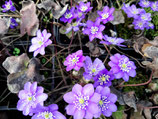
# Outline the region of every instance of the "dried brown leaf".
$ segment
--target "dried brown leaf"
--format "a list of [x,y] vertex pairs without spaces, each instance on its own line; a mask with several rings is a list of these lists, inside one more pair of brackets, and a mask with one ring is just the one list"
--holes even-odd
[[10,18],[1,18],[0,16],[0,28],[1,26],[0,31],[0,35],[2,35],[6,34],[10,25]]
[[121,23],[125,23],[125,19],[123,15],[121,10],[115,10],[113,14],[114,18],[114,20],[110,22],[114,25],[116,25]]
[[36,6],[34,2],[32,1],[26,1],[28,2],[24,2],[23,5],[22,9],[20,11],[21,16],[21,20],[20,31],[23,36],[25,33],[26,33],[31,36],[35,36],[39,26],[39,22],[38,18],[36,14]]
[[[34,58],[33,57],[30,61],[26,54],[22,54],[21,56],[13,56],[9,57],[4,61],[3,65],[5,69],[7,69],[8,73],[9,71],[10,73],[7,78],[7,85],[9,90],[13,93],[17,93],[22,89],[23,89],[25,83],[27,82],[31,82],[35,81],[39,82],[43,80],[44,80],[44,76],[43,76],[39,74],[39,70],[41,65],[40,66],[40,61],[38,59]],[[15,63],[15,67],[14,65]]]

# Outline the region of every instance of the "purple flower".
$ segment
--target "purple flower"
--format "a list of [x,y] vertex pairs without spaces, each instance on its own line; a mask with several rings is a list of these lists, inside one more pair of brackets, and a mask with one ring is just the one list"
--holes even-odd
[[117,96],[114,94],[110,93],[110,89],[107,87],[103,87],[99,86],[97,87],[95,92],[101,94],[101,99],[98,104],[99,110],[99,112],[93,117],[97,118],[101,116],[101,114],[105,115],[106,117],[110,117],[112,114],[112,112],[116,112],[117,110],[117,105],[116,107],[115,103],[117,100]]
[[36,109],[37,104],[43,105],[43,102],[47,99],[48,95],[42,92],[44,91],[43,87],[39,86],[37,86],[37,82],[35,82],[32,84],[29,82],[27,82],[24,86],[24,90],[21,90],[18,95],[18,96],[20,99],[17,104],[17,109],[24,112],[22,113],[25,115],[31,115],[33,114],[32,111],[35,107]]
[[126,13],[128,13],[127,9],[128,10],[129,10],[130,4],[127,4],[123,3],[122,10]]
[[66,119],[66,117],[58,111],[58,105],[54,104],[49,105],[48,107],[40,106],[42,105],[37,105],[37,107],[32,111],[36,114],[34,115],[33,115],[31,119]]
[[123,10],[126,10],[124,11],[130,19],[130,17],[137,18],[139,17],[137,16],[143,12],[145,12],[145,10],[144,9],[136,8],[136,6],[135,5],[129,6],[127,4],[127,7],[123,7]]
[[147,26],[146,25],[147,22],[140,19],[134,19],[133,24],[134,24],[134,28],[136,29],[145,30],[143,29]]
[[80,1],[79,6],[76,6],[79,11],[83,12],[87,12],[92,11],[90,10],[94,7],[90,7],[90,2],[84,3],[85,2],[81,2]]
[[153,11],[158,11],[158,1],[154,2],[151,2],[151,5],[150,6]]
[[5,1],[5,4],[3,6],[2,4],[3,12],[6,12],[10,10],[11,11],[15,11],[17,9],[13,6],[13,2],[10,0],[9,1]]
[[112,15],[115,9],[113,8],[109,9],[108,5],[107,7],[106,5],[103,9],[103,11],[99,11],[96,13],[98,13],[100,17],[99,16],[100,19],[104,24],[108,22],[108,21],[112,21],[114,18],[114,16]]
[[114,77],[111,71],[106,70],[108,69],[104,69],[98,73],[93,79],[94,79],[94,87],[100,86],[99,85],[104,87],[105,86],[111,86],[111,82],[114,78]]
[[83,33],[89,35],[90,42],[91,40],[92,42],[94,38],[102,39],[103,37],[102,32],[105,28],[105,26],[104,25],[100,25],[100,19],[98,19],[94,22],[90,21],[89,19],[86,24],[87,24],[87,29],[86,27],[83,31]]
[[147,22],[146,27],[146,29],[154,29],[154,24],[150,23],[152,22]]
[[16,27],[17,25],[18,27],[18,24],[14,18],[11,18],[10,28],[12,29]]
[[147,0],[140,0],[139,4],[140,6],[145,8],[150,7],[150,2]]
[[121,55],[117,53],[118,54],[114,54],[116,55],[110,57],[110,60],[112,60],[108,63],[111,68],[111,70],[113,73],[116,79],[118,79],[122,78],[126,81],[130,80],[129,79],[129,76],[134,77],[135,77],[136,73],[135,68],[136,70],[136,67],[134,63],[135,62],[129,61],[129,58],[124,55]]
[[65,33],[67,34],[68,33],[73,29],[74,32],[75,30],[75,32],[79,30],[79,26],[86,26],[86,24],[84,23],[80,23],[80,21],[75,21],[77,22],[73,22],[71,26],[68,28],[67,28]]
[[96,58],[92,64],[92,62],[91,58],[88,56],[86,56],[85,62],[83,68],[84,66],[85,72],[84,71],[83,75],[85,79],[86,80],[90,80],[91,79],[98,74],[101,70],[105,69],[105,67],[103,63],[100,59]]
[[64,63],[65,66],[67,66],[66,71],[70,71],[70,70],[74,69],[78,71],[79,71],[80,68],[84,65],[83,61],[85,60],[85,56],[84,58],[82,50],[78,50],[77,52],[70,54],[66,57],[66,59]]
[[69,22],[67,23],[71,23],[74,18],[76,18],[76,15],[74,11],[75,11],[75,7],[70,8],[72,9],[66,11],[62,17],[61,16],[60,21],[63,21],[64,23]]
[[123,46],[124,48],[125,45],[120,44],[124,42],[124,39],[120,38],[113,37],[109,37],[106,35],[104,35],[103,39],[106,41],[100,41],[101,44],[112,45]]
[[82,118],[88,119],[92,119],[95,113],[96,114],[97,114],[99,110],[98,104],[100,99],[100,94],[94,92],[94,88],[92,84],[88,84],[83,87],[81,85],[77,84],[76,83],[72,89],[72,92],[70,92],[66,93],[63,97],[66,102],[70,104],[67,106],[66,107],[66,113],[69,115],[73,115],[73,119],[84,119]]
[[140,19],[143,21],[151,21],[152,20],[151,17],[151,13],[144,13],[140,14]]
[[45,54],[45,47],[46,47],[51,44],[52,44],[52,41],[49,39],[51,35],[51,33],[47,33],[46,29],[45,28],[42,32],[42,34],[40,30],[37,31],[37,37],[32,38],[31,43],[32,41],[32,44],[29,49],[29,52],[34,52],[34,57],[36,57],[39,52],[42,56],[43,55]]

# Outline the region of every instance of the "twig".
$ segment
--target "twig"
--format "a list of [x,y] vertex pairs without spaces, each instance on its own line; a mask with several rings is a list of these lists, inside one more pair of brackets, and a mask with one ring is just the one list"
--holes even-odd
[[122,87],[133,86],[141,86],[149,84],[151,82],[154,71],[152,70],[149,80],[147,82],[138,84],[133,84],[121,85],[118,87]]
[[3,14],[5,15],[0,15],[0,17],[14,17],[21,18],[21,16],[17,15],[9,15]]

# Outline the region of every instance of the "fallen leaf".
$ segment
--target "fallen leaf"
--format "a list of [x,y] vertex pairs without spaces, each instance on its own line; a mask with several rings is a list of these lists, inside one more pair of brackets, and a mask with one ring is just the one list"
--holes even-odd
[[36,14],[36,6],[34,2],[29,0],[30,1],[25,2],[27,1],[23,2],[23,6],[21,10],[20,9],[21,19],[20,31],[23,36],[25,33],[26,33],[31,36],[35,36],[39,26],[39,22],[38,18]]
[[1,18],[0,16],[0,27],[1,25],[0,31],[0,35],[2,35],[6,34],[10,25],[10,18]]
[[136,93],[134,91],[130,91],[130,92],[123,94],[123,97],[125,104],[129,106],[129,107],[133,107],[135,111],[137,111],[136,100],[136,98],[134,94]]
[[104,51],[106,50],[102,50],[99,46],[98,48],[98,44],[94,41],[86,43],[86,45],[89,49],[90,51],[90,55],[94,57],[98,57],[106,52]]
[[25,83],[27,82],[31,82],[35,81],[40,82],[43,80],[44,80],[44,76],[39,74],[39,70],[41,65],[40,66],[40,62],[37,58],[33,58],[29,60],[28,56],[25,54],[23,54],[19,56],[12,56],[7,58],[3,63],[3,67],[10,73],[7,78],[7,85],[9,90],[13,93],[17,93],[22,89],[23,89]]
[[94,11],[94,12],[89,13],[88,18],[88,20],[90,20],[94,22],[95,22],[97,17],[99,16],[97,12],[98,11]]
[[46,0],[41,3],[36,6],[41,9],[42,8],[46,10],[47,12],[51,10],[52,10],[53,17],[56,19],[58,19],[66,12],[68,5],[69,4],[64,5],[63,9],[57,0],[56,2],[55,2],[51,0]]
[[125,23],[125,19],[123,15],[121,10],[115,10],[113,14],[114,18],[114,20],[110,22],[114,25],[116,25],[121,23]]

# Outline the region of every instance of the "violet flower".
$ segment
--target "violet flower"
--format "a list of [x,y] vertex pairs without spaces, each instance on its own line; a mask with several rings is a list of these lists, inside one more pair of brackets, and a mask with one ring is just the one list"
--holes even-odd
[[66,119],[66,118],[63,114],[58,111],[58,105],[56,104],[52,104],[46,107],[40,105],[36,105],[38,106],[32,111],[35,113],[32,117],[31,119]]
[[17,25],[18,27],[18,24],[14,18],[11,18],[10,28],[12,29],[16,27]]
[[102,114],[107,117],[110,117],[112,114],[112,112],[116,112],[117,110],[117,105],[116,107],[115,103],[117,100],[117,96],[114,94],[110,93],[110,89],[107,87],[103,87],[99,86],[97,87],[95,92],[101,94],[101,99],[98,104],[99,110],[100,111],[96,114],[95,115],[94,117],[97,118],[99,118],[101,115]]
[[73,119],[84,119],[82,118],[88,119],[92,119],[95,113],[96,114],[97,114],[99,110],[98,104],[100,99],[100,94],[94,92],[94,88],[92,84],[86,84],[83,88],[81,85],[77,84],[76,83],[73,87],[71,92],[66,93],[63,97],[66,102],[70,104],[67,106],[66,107],[66,113],[69,115],[73,115]]
[[32,41],[32,44],[29,49],[29,52],[34,52],[33,56],[34,55],[35,58],[39,52],[42,56],[43,55],[45,54],[45,47],[46,47],[51,44],[52,44],[52,42],[49,38],[51,37],[51,33],[47,33],[46,29],[45,29],[41,32],[39,29],[37,32],[37,37],[32,38],[31,43]]
[[111,86],[112,83],[111,82],[114,78],[114,77],[111,71],[106,70],[108,69],[104,69],[98,73],[93,79],[94,79],[94,87],[100,86],[104,86],[102,87],[107,86]]
[[146,29],[154,29],[154,24],[150,22],[147,22],[146,27]]
[[140,19],[143,21],[151,21],[152,20],[151,15],[151,13],[144,13],[140,14]]
[[65,33],[67,34],[68,33],[73,29],[74,33],[75,32],[79,30],[79,26],[86,26],[86,24],[84,23],[80,23],[80,21],[75,21],[77,22],[73,22],[71,26],[68,28],[67,28]]
[[103,63],[100,59],[96,58],[92,64],[92,62],[91,58],[88,56],[86,56],[85,62],[83,68],[84,66],[85,72],[84,71],[83,75],[85,79],[86,80],[90,80],[95,76],[102,70],[106,68],[105,67]]
[[121,38],[111,37],[106,36],[108,35],[104,35],[103,40],[104,38],[104,41],[100,41],[101,44],[112,45],[122,46],[125,47],[125,45],[120,44],[123,43],[125,40]]
[[3,6],[2,4],[3,12],[6,12],[10,10],[11,11],[15,11],[17,9],[13,6],[13,2],[10,0],[9,1],[5,1],[5,4]]
[[110,57],[110,60],[112,60],[108,63],[111,68],[111,70],[113,73],[116,79],[118,79],[122,78],[126,81],[130,80],[129,79],[129,76],[134,77],[136,76],[136,70],[135,72],[136,67],[133,61],[129,61],[129,58],[124,55],[121,55],[117,53],[118,54],[114,54],[116,55]]
[[70,54],[66,57],[66,59],[64,63],[65,66],[67,66],[66,71],[71,71],[69,70],[75,69],[76,71],[80,71],[78,70],[84,65],[83,61],[85,60],[85,56],[84,58],[82,50],[78,50],[77,52]]
[[24,86],[24,90],[21,90],[18,95],[19,99],[20,98],[17,104],[17,109],[24,112],[22,113],[25,115],[32,115],[33,113],[32,111],[35,107],[36,109],[37,104],[43,105],[43,102],[47,99],[48,95],[42,92],[44,91],[43,87],[39,86],[37,86],[37,82],[35,82],[32,84],[29,82],[27,82]]
[[151,2],[151,5],[150,6],[153,11],[158,11],[158,1],[154,1],[156,2]]
[[81,1],[79,4],[80,5],[75,7],[77,7],[77,11],[78,10],[85,13],[86,12],[92,11],[90,10],[94,7],[90,7],[90,2],[85,3]]
[[108,21],[112,21],[114,18],[114,16],[112,15],[115,9],[114,8],[110,8],[107,6],[106,5],[103,9],[103,11],[99,11],[96,13],[98,13],[100,17],[99,16],[100,19],[104,24],[108,22]]
[[64,23],[69,22],[67,23],[71,23],[74,18],[76,18],[75,9],[75,7],[70,8],[72,9],[66,11],[62,17],[61,16],[60,21],[63,21]]
[[140,0],[139,4],[140,6],[145,8],[150,7],[150,2],[147,0]]
[[146,25],[147,22],[140,19],[134,19],[133,24],[134,24],[134,28],[136,29],[145,30],[143,29],[147,26]]
[[86,24],[87,26],[88,27],[83,30],[83,33],[89,35],[90,42],[91,40],[92,42],[94,38],[102,39],[103,37],[102,31],[106,28],[105,27],[104,25],[100,25],[100,19],[98,19],[94,22],[93,22],[89,20],[88,20]]

